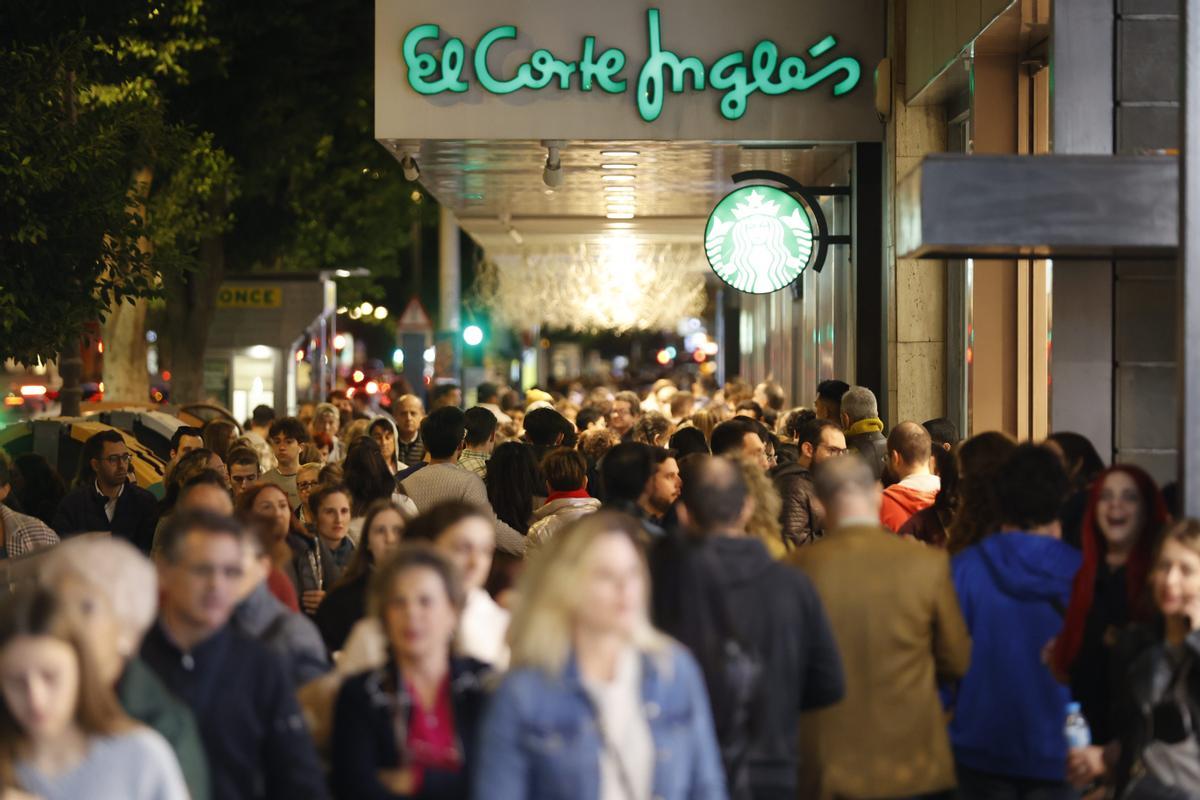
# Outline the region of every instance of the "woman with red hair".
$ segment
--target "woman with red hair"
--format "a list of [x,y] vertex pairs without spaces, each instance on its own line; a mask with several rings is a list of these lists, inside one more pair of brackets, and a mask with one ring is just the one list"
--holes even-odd
[[1116,735],[1110,724],[1111,699],[1114,695],[1110,674],[1113,651],[1118,632],[1128,624],[1148,617],[1153,612],[1145,589],[1157,540],[1169,519],[1166,505],[1153,479],[1141,468],[1131,465],[1116,465],[1101,473],[1093,483],[1081,526],[1082,565],[1074,580],[1072,595],[1066,611],[1064,625],[1051,654],[1051,667],[1060,678],[1069,681],[1074,699],[1081,703],[1096,744],[1103,745]]

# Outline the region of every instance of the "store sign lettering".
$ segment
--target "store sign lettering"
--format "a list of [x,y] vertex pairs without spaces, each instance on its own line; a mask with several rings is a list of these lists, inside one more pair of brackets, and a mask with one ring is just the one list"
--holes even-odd
[[[814,69],[798,55],[781,58],[776,42],[763,39],[748,55],[742,51],[733,51],[706,66],[697,56],[681,57],[662,46],[659,9],[648,9],[649,50],[638,74],[636,88],[638,112],[644,121],[653,122],[661,115],[666,94],[710,88],[724,93],[719,106],[722,117],[734,121],[745,115],[750,97],[757,92],[770,96],[809,91],[830,80],[833,97],[841,97],[855,88],[861,81],[861,64],[850,56],[837,57]],[[628,61],[625,51],[614,47],[598,51],[595,36],[584,37],[579,61],[564,61],[545,49],[537,49],[511,76],[498,75],[489,64],[489,52],[496,43],[517,38],[517,26],[501,25],[486,31],[477,43],[471,60],[476,81],[487,92],[502,96],[522,89],[539,90],[553,84],[561,90],[577,89],[588,93],[595,88],[610,94],[622,94],[628,90],[628,80],[622,75]],[[432,23],[413,27],[404,38],[402,49],[410,88],[423,95],[468,92],[469,82],[462,76],[469,55],[463,41],[455,36],[445,41],[439,55],[419,50],[423,42],[440,40],[440,27]],[[829,34],[808,48],[808,58],[816,60],[830,55],[838,40]]]
[[277,308],[282,306],[282,290],[278,287],[253,286],[241,287],[236,287],[222,286],[219,291],[217,301],[217,308]]

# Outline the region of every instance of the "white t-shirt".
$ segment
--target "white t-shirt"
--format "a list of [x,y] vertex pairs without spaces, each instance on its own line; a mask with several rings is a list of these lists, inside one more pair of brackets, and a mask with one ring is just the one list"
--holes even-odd
[[592,699],[598,715],[598,723],[605,744],[600,755],[600,785],[599,800],[649,800],[653,790],[655,747],[651,730],[643,707],[641,693],[642,667],[640,654],[631,646],[620,659],[613,681],[604,684],[584,680],[584,688]]
[[456,652],[489,664],[499,671],[508,667],[510,654],[506,639],[510,618],[509,612],[498,605],[484,589],[476,588],[469,591],[465,607],[461,618],[455,643]]

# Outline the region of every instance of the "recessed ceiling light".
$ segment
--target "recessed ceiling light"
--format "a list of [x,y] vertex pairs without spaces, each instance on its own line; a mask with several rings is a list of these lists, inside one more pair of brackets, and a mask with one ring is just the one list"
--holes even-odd
[[628,194],[636,192],[636,188],[634,186],[618,184],[604,185],[605,192]]
[[632,213],[636,210],[634,205],[608,205],[606,210],[610,213]]
[[631,213],[609,213],[605,215],[609,219],[633,219],[635,214]]
[[627,174],[607,174],[601,176],[603,181],[618,182],[631,182],[635,181],[635,176]]
[[602,151],[601,154],[603,157],[616,158],[632,158],[639,155],[638,151],[628,150],[610,150],[608,151]]
[[605,163],[601,165],[603,169],[617,170],[618,169],[623,170],[632,169],[636,169],[638,165],[631,163]]

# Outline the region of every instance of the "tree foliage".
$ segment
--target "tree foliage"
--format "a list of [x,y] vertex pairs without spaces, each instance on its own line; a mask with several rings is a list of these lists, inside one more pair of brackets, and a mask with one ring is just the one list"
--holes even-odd
[[[200,239],[229,227],[228,214],[212,215],[208,201],[212,193],[233,191],[233,164],[208,135],[172,118],[163,91],[187,83],[187,60],[216,43],[206,31],[202,0],[114,0],[106,4],[15,4],[0,14],[0,28],[6,31],[0,55],[0,355],[27,362],[72,349],[86,323],[103,318],[115,304],[161,294],[163,274],[194,268]],[[156,175],[150,185],[137,185],[134,175]]]
[[144,227],[140,218],[128,208],[129,171],[128,140],[135,135],[137,120],[117,107],[79,108],[79,85],[90,78],[87,39],[76,32],[53,41],[0,52],[0,354],[26,362],[51,357],[75,344],[84,325],[102,315],[110,304],[151,291],[156,279],[137,240]]

